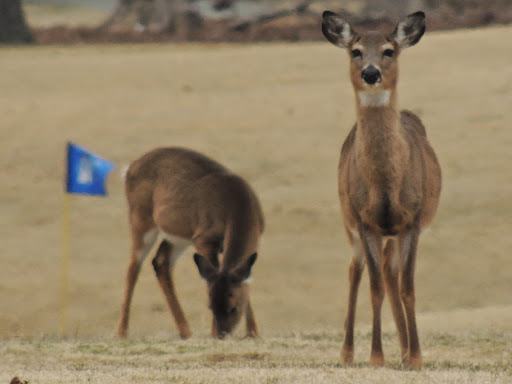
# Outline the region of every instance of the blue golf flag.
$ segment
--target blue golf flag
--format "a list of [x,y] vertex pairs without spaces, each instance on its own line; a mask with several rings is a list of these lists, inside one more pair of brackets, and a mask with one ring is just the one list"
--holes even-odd
[[67,169],[66,192],[71,193],[106,196],[105,180],[109,172],[116,167],[114,164],[93,154],[81,147],[69,142],[67,144]]

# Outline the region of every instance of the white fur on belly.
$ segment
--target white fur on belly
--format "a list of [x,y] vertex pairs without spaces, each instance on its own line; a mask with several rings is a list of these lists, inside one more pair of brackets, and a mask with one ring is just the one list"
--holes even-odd
[[153,228],[147,232],[143,235],[143,245],[136,253],[139,263],[142,263],[147,256],[151,250],[157,239],[158,233],[158,232],[157,228]]
[[182,257],[185,251],[192,243],[189,239],[187,239],[173,235],[160,231],[160,236],[165,240],[172,244],[172,249],[170,259],[170,269],[172,269],[177,261]]

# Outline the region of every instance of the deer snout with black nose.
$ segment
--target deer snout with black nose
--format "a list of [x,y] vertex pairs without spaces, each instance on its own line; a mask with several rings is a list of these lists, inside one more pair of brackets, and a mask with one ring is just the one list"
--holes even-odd
[[372,65],[370,65],[362,71],[361,76],[361,77],[366,84],[371,85],[376,85],[374,84],[379,83],[382,81],[382,77],[381,73],[377,68]]

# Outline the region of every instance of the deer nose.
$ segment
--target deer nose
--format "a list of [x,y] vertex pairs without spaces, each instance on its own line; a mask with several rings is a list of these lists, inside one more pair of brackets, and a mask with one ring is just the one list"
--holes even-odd
[[218,339],[222,340],[223,339],[228,335],[228,332],[220,330],[218,330],[217,333]]
[[364,82],[365,82],[370,85],[374,85],[376,83],[381,81],[381,75],[380,71],[376,68],[374,66],[370,65],[362,71],[361,76]]

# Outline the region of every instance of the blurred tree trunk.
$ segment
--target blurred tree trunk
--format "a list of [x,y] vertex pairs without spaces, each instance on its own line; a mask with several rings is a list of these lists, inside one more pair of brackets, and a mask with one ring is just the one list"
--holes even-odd
[[0,43],[15,44],[26,44],[35,42],[33,36],[26,23],[21,3],[21,0],[0,0]]

